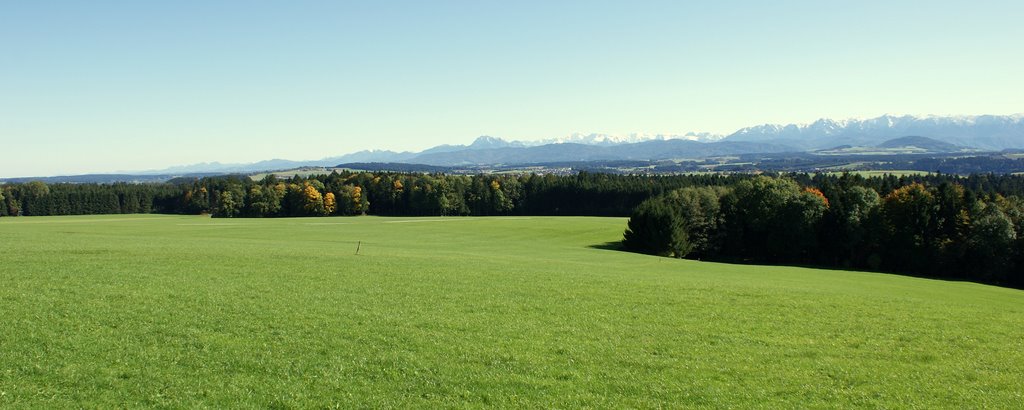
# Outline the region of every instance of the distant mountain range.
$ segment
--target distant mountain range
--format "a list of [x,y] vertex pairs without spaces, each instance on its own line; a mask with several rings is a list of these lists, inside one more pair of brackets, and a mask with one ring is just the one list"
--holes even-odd
[[489,136],[481,136],[469,145],[441,145],[419,152],[400,152],[384,150],[367,150],[311,161],[298,161],[278,159],[242,164],[202,163],[134,174],[163,175],[202,173],[240,173],[308,167],[329,167],[346,163],[399,163],[441,166],[513,164],[536,164],[556,162],[634,160],[686,159],[745,154],[757,154],[787,152],[812,152],[843,147],[867,147],[887,149],[913,146],[924,152],[994,151],[1024,147],[1024,114],[1007,116],[986,115],[976,116],[930,116],[926,117],[885,115],[877,118],[841,120],[821,119],[809,124],[768,124],[744,128],[726,136],[709,133],[690,133],[679,135],[659,135],[633,134],[621,136],[602,134],[573,134],[567,137],[534,141],[511,141]]
[[822,149],[839,145],[874,146],[890,139],[911,136],[921,136],[960,146],[984,150],[999,150],[1024,147],[1024,114],[1007,116],[984,115],[978,116],[930,116],[926,117],[885,115],[877,118],[861,120],[841,120],[821,119],[810,124],[792,124],[786,125],[768,124],[744,128],[724,138],[725,141],[747,141],[788,145],[803,150]]

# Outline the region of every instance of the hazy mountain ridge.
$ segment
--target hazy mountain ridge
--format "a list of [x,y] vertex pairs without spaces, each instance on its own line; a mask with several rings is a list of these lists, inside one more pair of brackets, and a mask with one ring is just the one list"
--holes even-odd
[[792,151],[792,147],[778,144],[749,142],[728,142],[704,143],[685,140],[672,139],[668,140],[653,140],[636,143],[605,146],[571,143],[548,144],[530,147],[507,147],[439,153],[430,153],[413,157],[408,161],[421,164],[450,166],[455,165],[516,164],[583,161],[639,160],[653,160],[683,158],[698,158],[712,156],[781,152]]
[[[497,160],[503,158],[492,153],[469,153],[470,151],[493,150],[508,148],[518,148],[522,149],[564,144],[603,147],[621,146],[651,141],[710,141],[725,138],[720,135],[708,133],[689,133],[682,135],[663,135],[631,134],[627,136],[616,136],[605,134],[577,134],[565,138],[536,141],[512,141],[490,136],[480,136],[468,145],[458,145],[443,144],[418,152],[382,150],[364,150],[343,155],[316,160],[301,161],[278,159],[249,163],[230,163],[208,162],[133,173],[142,175],[159,174],[183,174],[203,172],[252,172],[303,167],[329,167],[342,163],[424,163],[422,159],[429,161],[440,161],[446,164],[456,164],[477,163],[477,159],[491,157]],[[452,153],[466,153],[467,159],[462,161],[450,159]],[[569,153],[580,150],[580,148],[563,148],[549,150]],[[554,159],[560,161],[566,159]]]

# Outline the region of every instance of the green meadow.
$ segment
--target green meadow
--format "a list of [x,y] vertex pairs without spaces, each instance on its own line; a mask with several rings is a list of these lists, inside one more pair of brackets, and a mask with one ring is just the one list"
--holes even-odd
[[897,177],[920,176],[932,175],[932,172],[912,170],[836,170],[828,173],[838,175],[846,173],[857,175],[866,178],[881,177],[892,176]]
[[654,257],[611,250],[626,225],[624,218],[377,218],[212,219],[198,216],[114,216],[0,218],[0,408],[223,407],[300,408],[403,407],[568,407],[1023,408],[1024,400],[1024,292],[970,283],[930,280],[881,274],[786,267],[744,266]]

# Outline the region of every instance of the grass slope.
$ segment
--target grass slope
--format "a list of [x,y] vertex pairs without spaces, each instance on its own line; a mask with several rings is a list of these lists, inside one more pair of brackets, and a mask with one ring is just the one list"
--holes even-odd
[[0,407],[435,407],[439,406],[648,407],[1024,407],[1024,292],[968,283],[944,282],[888,275],[781,267],[740,266],[658,258],[601,249],[601,244],[619,239],[626,221],[613,218],[350,218],[227,220],[198,217],[141,215],[0,219]]

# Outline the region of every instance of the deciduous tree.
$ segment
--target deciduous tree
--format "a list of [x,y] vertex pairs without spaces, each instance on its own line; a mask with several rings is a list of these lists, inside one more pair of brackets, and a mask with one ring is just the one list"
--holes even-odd
[[307,184],[303,189],[303,201],[304,199],[303,208],[307,215],[318,216],[322,216],[327,215],[322,194],[316,187],[311,184]]
[[324,214],[327,215],[333,214],[337,210],[337,205],[335,197],[335,194],[331,192],[328,192],[323,195]]

